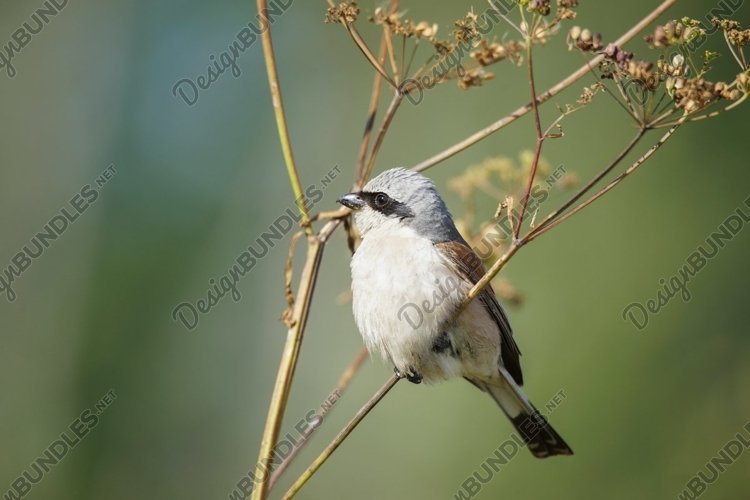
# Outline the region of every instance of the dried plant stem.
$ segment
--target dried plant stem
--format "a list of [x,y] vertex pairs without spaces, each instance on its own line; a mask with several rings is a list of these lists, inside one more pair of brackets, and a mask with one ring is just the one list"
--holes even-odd
[[529,87],[530,87],[534,126],[536,135],[536,141],[527,185],[521,203],[518,220],[514,232],[514,239],[518,239],[522,226],[529,198],[537,171],[545,136],[542,131],[541,122],[539,113],[533,62],[533,35],[534,23],[528,28],[529,32],[526,36],[526,41]]
[[[308,251],[306,261],[301,274],[299,289],[290,321],[292,325],[288,330],[286,343],[284,347],[262,438],[258,463],[265,464],[270,463],[272,451],[277,441],[293,378],[307,320],[314,287],[320,265],[324,244],[314,237],[310,237],[308,241]],[[263,500],[267,494],[268,482],[265,478],[256,485],[251,498],[255,500]]]
[[369,178],[374,167],[375,162],[381,146],[395,114],[403,100],[404,94],[398,91],[396,91],[387,109],[382,122],[371,152],[367,166],[364,173],[364,177],[359,182],[363,185]]
[[[520,118],[532,110],[532,102],[517,109],[507,116],[484,128],[465,139],[437,154],[415,165],[412,169],[419,172],[423,171],[459,153]],[[536,103],[542,104],[561,92],[587,74],[592,66],[598,65],[604,58],[604,54],[600,54],[582,66],[570,75],[537,97]],[[617,46],[622,46],[633,38],[657,18],[676,3],[676,0],[666,0],[614,42]]]
[[[345,392],[354,376],[357,373],[368,356],[367,350],[363,347],[341,375],[335,387],[331,392],[339,397]],[[297,445],[273,473],[270,478],[268,487],[270,491],[284,472],[291,464],[307,443],[309,439],[318,427],[307,426]],[[327,406],[318,413],[318,415],[322,421],[334,406]]]
[[355,415],[351,420],[297,480],[286,493],[283,498],[285,500],[291,499],[334,452],[356,427],[396,384],[400,379],[399,375],[394,374],[367,402]]
[[[270,26],[262,34],[262,44],[266,68],[281,147],[291,185],[295,196],[295,200],[302,218],[301,225],[308,235],[312,234],[309,218],[309,214],[305,196],[299,177],[288,132],[280,86],[272,42]],[[260,16],[266,9],[266,0],[257,0],[257,7]]]
[[517,25],[509,18],[505,15],[503,11],[496,6],[491,0],[487,0],[489,4],[492,8],[507,24],[518,32],[522,37],[526,37],[526,33]]
[[672,137],[673,133],[686,121],[684,116],[674,125],[650,148],[630,166],[599,191],[591,197],[577,206],[572,210],[544,226],[530,232],[527,236],[522,239],[523,244],[530,242],[566,220],[607,193],[635,171]]
[[[355,172],[355,189],[360,189],[367,179],[365,171],[370,140],[380,99],[382,86],[383,77],[380,72],[376,71],[374,77],[365,129],[358,154]],[[384,30],[381,40],[378,59],[381,66],[385,61],[386,55],[389,48],[390,39],[387,30]],[[391,0],[390,5],[390,10],[392,13],[397,11],[399,6],[399,0]]]
[[[355,186],[360,187],[360,184],[364,178],[364,172],[370,140],[380,99],[383,78],[379,72],[375,72],[370,101],[363,135],[357,159],[355,173]],[[381,64],[385,61],[386,47],[385,37],[382,37],[379,53],[379,60]]]
[[[723,34],[726,44],[735,60],[743,71],[747,68],[744,60],[744,57],[740,57],[740,56],[735,50],[733,45],[729,39],[727,32],[728,31],[724,31]],[[740,53],[741,55],[741,49],[739,49]]]
[[[724,112],[730,111],[743,103],[748,99],[749,94],[744,94],[739,99],[724,107],[702,115],[689,116],[681,121],[688,122],[693,122],[715,117]],[[677,120],[667,123],[660,123],[653,126],[653,128],[665,128],[673,126],[681,120]]]
[[595,176],[572,197],[560,207],[544,218],[534,229],[530,231],[529,235],[533,234],[539,231],[555,219],[595,186],[595,185],[609,173],[626,157],[645,135],[648,129],[640,128],[636,134],[622,151],[615,158],[612,162]]
[[346,23],[345,26],[352,39],[365,57],[375,69],[395,90],[399,87],[388,74],[383,66],[374,55],[353,24]]

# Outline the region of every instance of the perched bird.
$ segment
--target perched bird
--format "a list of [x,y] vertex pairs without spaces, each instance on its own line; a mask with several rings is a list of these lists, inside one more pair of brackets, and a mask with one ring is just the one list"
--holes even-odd
[[351,262],[354,319],[369,351],[378,353],[392,362],[397,372],[412,382],[435,382],[454,377],[463,377],[493,398],[518,430],[533,455],[540,458],[556,455],[571,455],[572,450],[531,403],[519,387],[523,382],[519,359],[520,353],[507,317],[489,285],[459,315],[454,317],[467,293],[485,272],[481,260],[460,235],[446,206],[431,180],[421,174],[402,168],[395,168],[382,173],[367,183],[363,190],[343,195],[338,202],[354,211],[354,222],[362,237]]

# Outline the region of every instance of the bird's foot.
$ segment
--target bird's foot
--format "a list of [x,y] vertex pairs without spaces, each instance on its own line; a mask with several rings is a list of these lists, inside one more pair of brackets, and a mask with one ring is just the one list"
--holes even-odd
[[397,367],[394,367],[394,371],[399,378],[405,378],[410,382],[416,384],[420,384],[423,378],[421,374],[416,373],[412,367],[405,373],[400,372]]

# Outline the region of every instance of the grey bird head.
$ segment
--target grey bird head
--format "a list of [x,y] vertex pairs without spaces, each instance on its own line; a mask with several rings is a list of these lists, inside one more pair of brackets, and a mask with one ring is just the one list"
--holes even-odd
[[444,203],[430,179],[416,172],[403,168],[395,168],[383,172],[365,185],[362,191],[346,194],[336,201],[353,210],[355,223],[362,236],[373,229],[384,229],[401,225],[409,227],[419,234],[429,239],[434,243],[446,241],[462,240]]

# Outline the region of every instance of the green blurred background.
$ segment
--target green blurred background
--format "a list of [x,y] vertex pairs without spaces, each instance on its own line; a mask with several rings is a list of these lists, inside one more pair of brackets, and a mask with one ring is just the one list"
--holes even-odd
[[[82,413],[112,388],[118,396],[88,436],[28,494],[31,499],[225,498],[254,462],[286,331],[279,319],[284,303],[282,275],[288,237],[239,282],[240,301],[226,297],[190,332],[170,317],[176,303],[204,298],[210,279],[224,275],[239,254],[293,203],[276,134],[259,42],[241,56],[239,79],[226,72],[190,107],[171,93],[176,80],[205,75],[210,55],[223,52],[254,14],[253,1],[171,2],[73,0],[12,60],[19,74],[11,79],[0,71],[0,189],[1,271],[42,226],[111,163],[118,172],[101,190],[99,198],[14,284],[18,299],[0,301],[2,348],[0,352],[0,493]],[[523,451],[483,489],[478,498],[674,498],[710,457],[750,420],[747,318],[749,233],[741,232],[691,283],[692,301],[673,300],[641,333],[620,317],[625,304],[655,297],[659,279],[673,275],[696,246],[750,195],[747,107],[686,128],[641,170],[604,199],[519,253],[503,273],[526,297],[524,306],[509,310],[524,357],[526,390],[539,407],[562,388],[568,397],[550,419],[575,450],[575,457],[538,461]],[[490,400],[462,380],[431,387],[399,384],[304,489],[297,498],[449,498],[509,434],[512,428]],[[370,69],[341,27],[323,24],[324,1],[296,1],[272,28],[292,138],[304,185],[319,182],[335,164],[342,168],[316,209],[336,209],[335,198],[349,189],[372,80]],[[415,164],[528,101],[523,71],[506,64],[496,67],[496,79],[466,93],[449,84],[429,92],[420,106],[402,105],[375,168]],[[283,431],[323,402],[341,372],[362,345],[348,306],[336,299],[349,286],[349,254],[340,231],[327,248]],[[604,97],[566,122],[566,139],[547,142],[545,158],[587,178],[624,145],[632,133],[625,114]],[[392,371],[376,359],[368,363],[272,496],[280,493]],[[462,208],[445,183],[467,166],[493,155],[512,156],[534,145],[529,117],[429,171],[455,212]],[[582,2],[578,22],[614,39],[654,7],[655,1]],[[537,53],[539,88],[546,88],[580,65],[580,55],[567,52],[562,35]],[[411,17],[445,24],[484,2],[403,1]],[[706,498],[747,499],[750,457],[744,455],[706,492]],[[42,2],[2,1],[0,27],[3,45]],[[670,15],[703,18],[714,2],[680,1]],[[361,16],[362,33],[375,45],[378,32]],[[554,101],[574,102],[581,84]],[[556,190],[546,206],[558,205],[567,195]],[[735,17],[749,24],[750,7],[744,6]],[[489,201],[479,209],[489,215],[495,208]],[[361,1],[365,15],[377,5]]]

